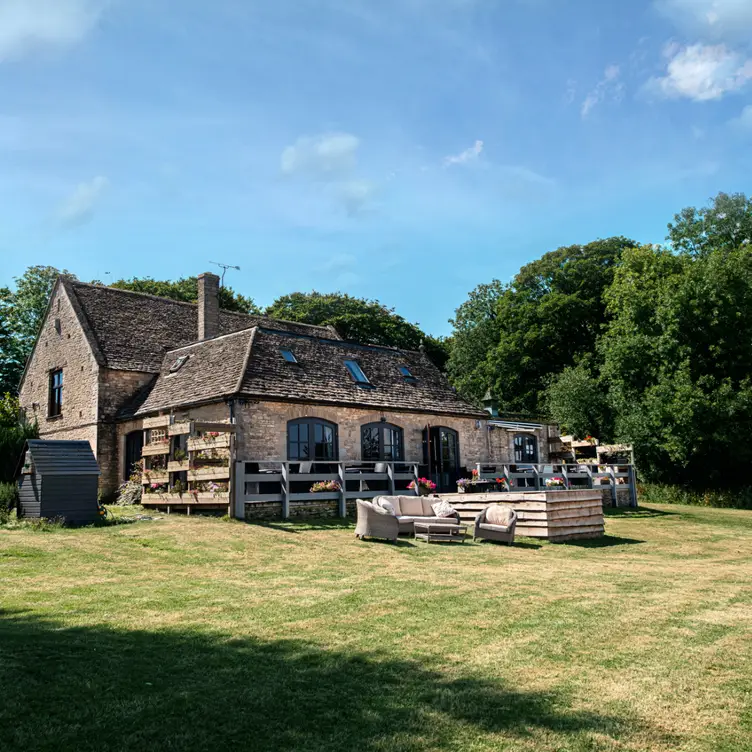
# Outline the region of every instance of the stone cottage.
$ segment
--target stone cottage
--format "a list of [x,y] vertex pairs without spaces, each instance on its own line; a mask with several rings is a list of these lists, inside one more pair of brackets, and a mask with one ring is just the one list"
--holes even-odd
[[328,461],[414,462],[443,489],[454,490],[455,480],[478,463],[546,462],[551,428],[540,424],[517,425],[497,420],[460,398],[425,353],[344,341],[335,329],[224,311],[218,305],[219,277],[208,272],[199,276],[199,301],[192,304],[60,278],[54,287],[46,316],[20,386],[21,405],[29,417],[38,421],[42,438],[88,439],[101,466],[101,492],[112,494],[140,459],[149,428],[164,422],[199,421],[234,425],[233,458],[242,461]]

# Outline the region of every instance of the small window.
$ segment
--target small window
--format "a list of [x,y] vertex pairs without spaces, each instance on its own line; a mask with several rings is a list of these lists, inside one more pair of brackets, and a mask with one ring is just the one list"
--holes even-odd
[[281,349],[280,352],[285,360],[289,363],[293,363],[294,364],[298,362],[294,354],[291,350],[287,349]]
[[49,406],[48,413],[49,417],[56,417],[61,415],[62,411],[63,370],[59,369],[54,371],[50,372],[49,381]]
[[370,383],[357,361],[351,360],[346,360],[345,364],[348,370],[355,381],[360,384],[368,384]]
[[169,370],[170,373],[176,373],[185,363],[189,359],[189,355],[184,355],[179,357],[172,365]]
[[401,366],[399,369],[401,374],[406,381],[413,382],[417,380],[415,376],[410,371],[409,367],[405,366]]

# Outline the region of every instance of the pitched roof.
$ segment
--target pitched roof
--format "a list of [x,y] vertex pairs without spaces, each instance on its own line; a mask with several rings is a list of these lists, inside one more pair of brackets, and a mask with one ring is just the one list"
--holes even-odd
[[[198,329],[198,305],[97,285],[86,284],[61,277],[61,282],[69,295],[95,351],[101,359],[101,364],[112,369],[159,373],[166,351],[196,342]],[[219,310],[219,334],[226,334],[258,325],[268,328],[325,337],[338,337],[333,328],[290,322],[259,316],[241,314]]]
[[[149,391],[121,411],[122,417],[217,400],[233,396],[264,399],[326,403],[382,409],[461,415],[480,418],[488,416],[460,398],[428,357],[418,352],[375,346],[366,346],[330,339],[274,330],[264,327],[253,328],[172,351],[165,356],[158,376]],[[345,365],[345,360],[356,360],[369,380],[370,385],[357,385]],[[280,349],[290,349],[298,362],[289,364],[281,355]],[[177,372],[169,372],[180,356],[189,356]],[[405,378],[400,367],[406,367],[413,378]]]

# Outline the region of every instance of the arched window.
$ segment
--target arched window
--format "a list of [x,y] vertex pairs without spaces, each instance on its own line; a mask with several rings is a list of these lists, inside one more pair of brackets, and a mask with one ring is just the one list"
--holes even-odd
[[524,433],[526,434],[516,434],[514,438],[514,448],[515,462],[522,463],[532,463],[534,464],[538,462],[538,443],[535,435]]
[[328,421],[317,418],[300,418],[288,422],[288,460],[315,461],[338,460],[338,432],[337,425]]
[[384,422],[378,422],[363,425],[361,434],[362,440],[361,459],[365,461],[404,461],[404,450],[403,429],[398,426]]

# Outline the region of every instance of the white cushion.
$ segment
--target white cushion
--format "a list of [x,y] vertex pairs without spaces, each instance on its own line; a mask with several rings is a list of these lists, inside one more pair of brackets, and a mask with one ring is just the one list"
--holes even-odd
[[456,511],[446,500],[442,500],[431,505],[432,510],[437,517],[446,518],[455,516]]
[[485,530],[503,533],[510,533],[510,527],[501,525],[481,523],[479,526],[480,529]]
[[486,522],[493,525],[508,526],[511,522],[514,512],[510,507],[502,505],[496,504],[488,507],[486,514]]
[[423,509],[422,502],[420,497],[416,497],[400,496],[400,506],[402,514],[414,516],[418,516],[423,514]]
[[377,498],[376,504],[389,513],[394,516],[396,516],[396,511],[394,506],[391,501],[384,497]]

